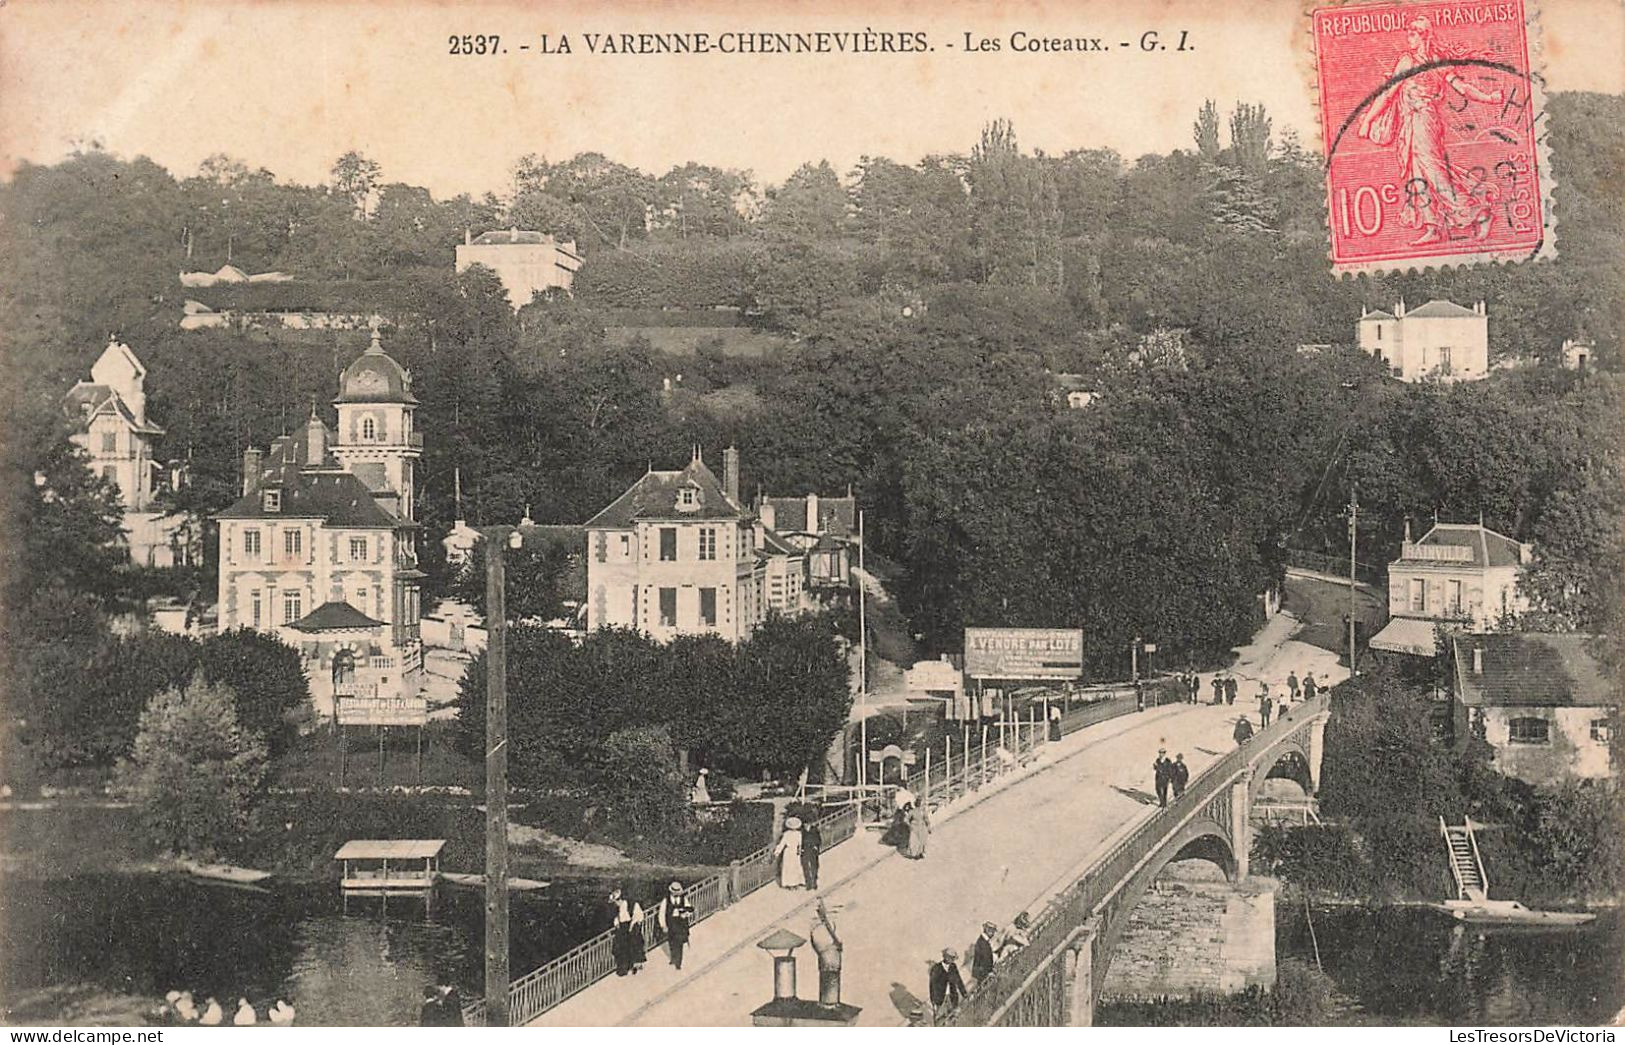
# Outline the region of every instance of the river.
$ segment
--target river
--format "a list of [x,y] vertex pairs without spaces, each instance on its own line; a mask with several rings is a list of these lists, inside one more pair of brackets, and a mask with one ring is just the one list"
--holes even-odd
[[[337,882],[254,890],[202,883],[178,874],[91,874],[51,878],[8,877],[0,894],[0,1007],[41,1023],[55,1022],[39,1003],[48,988],[83,986],[108,996],[110,1009],[138,1021],[141,1007],[117,1008],[116,995],[159,1000],[170,989],[190,989],[199,1000],[213,994],[231,1015],[238,997],[245,996],[262,1012],[277,997],[289,999],[299,1011],[299,1023],[314,1025],[395,1025],[416,1023],[423,986],[454,983],[467,999],[483,993],[483,892],[440,885],[430,906],[416,897],[341,897]],[[513,894],[511,962],[515,976],[534,968],[601,929],[603,882],[579,879],[558,881],[541,893]],[[652,883],[629,881],[639,895],[652,895]]]
[[[483,894],[441,885],[431,906],[416,898],[341,898],[336,882],[256,891],[205,884],[177,875],[87,873],[55,878],[8,877],[0,901],[0,1006],[33,1023],[60,1022],[39,1002],[47,988],[81,986],[112,999],[135,997],[146,1002],[97,1010],[130,1023],[171,988],[218,997],[229,1012],[243,995],[261,1010],[277,997],[290,999],[308,1025],[394,1025],[415,1023],[423,985],[451,982],[470,998],[482,991]],[[1278,957],[1321,962],[1335,986],[1329,1024],[1509,1025],[1606,1023],[1625,1003],[1625,917],[1613,910],[1582,930],[1547,932],[1459,928],[1439,912],[1415,908],[1316,910],[1312,936],[1302,908],[1278,911]],[[603,882],[562,879],[543,893],[513,895],[512,967],[517,975],[562,952],[599,928]],[[633,882],[637,895],[653,895],[651,882]]]

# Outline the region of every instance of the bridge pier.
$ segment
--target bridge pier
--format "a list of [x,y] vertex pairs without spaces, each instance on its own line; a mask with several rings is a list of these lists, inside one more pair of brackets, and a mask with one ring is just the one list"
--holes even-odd
[[1244,776],[1230,786],[1230,815],[1231,845],[1234,862],[1234,880],[1240,882],[1250,875],[1251,813],[1250,780]]
[[1275,925],[1276,880],[1252,877],[1226,883],[1215,876],[1205,879],[1181,876],[1157,882],[1131,915],[1102,984],[1101,1001],[1147,1001],[1228,996],[1255,986],[1272,988],[1276,978]]
[[1311,784],[1310,795],[1318,794],[1324,750],[1324,735],[1330,712],[1325,712],[1312,718],[1309,737],[1308,766]]
[[1067,1025],[1078,1027],[1093,1026],[1094,1002],[1093,948],[1099,925],[1099,918],[1091,918],[1072,937],[1063,956],[1064,987],[1068,1001]]

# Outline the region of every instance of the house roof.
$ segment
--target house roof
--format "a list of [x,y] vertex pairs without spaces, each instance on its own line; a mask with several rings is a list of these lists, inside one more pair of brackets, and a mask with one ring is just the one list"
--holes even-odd
[[764,526],[762,530],[762,546],[764,550],[773,555],[780,555],[792,557],[802,557],[805,553],[800,549],[790,544],[781,536],[773,530]]
[[111,413],[125,421],[132,429],[141,434],[164,435],[164,429],[149,422],[140,421],[122,397],[109,386],[90,382],[79,382],[64,396],[63,411],[75,425],[77,430],[84,430],[91,419],[104,413]]
[[382,349],[380,332],[374,327],[369,348],[348,366],[340,377],[340,393],[334,403],[381,402],[414,404],[418,402],[412,392],[411,374]]
[[1395,320],[1395,315],[1381,310],[1376,310],[1366,313],[1361,316],[1361,322],[1369,321],[1388,320]]
[[1431,657],[1437,652],[1436,629],[1438,625],[1436,621],[1411,618],[1394,618],[1368,641],[1371,648],[1389,652]]
[[[677,471],[650,471],[630,486],[627,491],[585,523],[586,529],[623,529],[642,519],[675,520],[743,520],[749,513],[728,497],[720,481],[697,454],[686,467]],[[691,511],[681,511],[678,507],[679,489],[690,485],[698,491],[698,505]]]
[[473,239],[473,245],[509,245],[513,244],[530,245],[551,244],[565,251],[571,244],[560,243],[553,235],[536,231],[507,229],[488,231]]
[[1423,305],[1406,313],[1405,318],[1434,318],[1479,317],[1479,313],[1471,309],[1446,300],[1434,299]]
[[[305,463],[309,453],[308,424],[291,436],[283,436],[274,441],[262,467],[255,492],[245,495],[214,517],[220,519],[318,518],[333,526],[352,528],[397,528],[402,522],[380,505],[372,493],[357,476],[323,460],[312,465]],[[272,512],[265,511],[263,493],[267,488],[281,491],[279,510]]]
[[329,601],[287,626],[301,631],[310,632],[337,630],[368,630],[384,626],[382,622],[371,618],[345,602]]
[[445,840],[349,840],[335,853],[334,860],[354,859],[424,859],[436,856],[446,844]]
[[[1431,529],[1403,552],[1398,562],[1408,566],[1422,565],[1494,567],[1519,565],[1522,560],[1522,545],[1518,541],[1478,524],[1435,523]],[[1434,559],[1427,552],[1412,553],[1410,548],[1442,548],[1446,547],[1465,549],[1460,558]]]
[[[1589,651],[1595,637],[1581,634],[1516,633],[1456,636],[1453,646],[1458,699],[1466,706],[1521,707],[1610,707],[1618,705],[1607,671]],[[1481,651],[1482,671],[1474,671],[1474,651]]]
[[808,500],[804,497],[765,497],[762,504],[772,507],[774,528],[783,533],[816,533],[843,536],[852,533],[856,524],[856,503],[854,497],[818,498],[818,516],[816,529],[808,524]]

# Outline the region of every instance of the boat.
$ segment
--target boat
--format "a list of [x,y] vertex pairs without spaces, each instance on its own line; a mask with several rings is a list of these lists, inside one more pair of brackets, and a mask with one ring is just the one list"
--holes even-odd
[[179,861],[180,868],[193,877],[242,885],[249,885],[262,882],[272,876],[270,872],[224,864],[216,864],[191,861]]
[[1458,897],[1434,906],[1459,921],[1482,925],[1517,926],[1544,928],[1566,928],[1585,924],[1594,920],[1596,914],[1530,910],[1517,901],[1488,899],[1489,882],[1476,839],[1476,826],[1469,817],[1461,826],[1447,825],[1441,816],[1440,826],[1448,860],[1457,886]]
[[1582,925],[1593,921],[1597,916],[1592,913],[1544,911],[1527,909],[1520,902],[1509,900],[1458,900],[1448,900],[1436,906],[1460,921],[1477,924],[1561,928]]
[[[450,872],[441,872],[440,877],[449,883],[455,885],[482,889],[485,885],[485,876],[481,874]],[[547,888],[551,883],[546,881],[542,881],[519,877],[508,877],[508,887],[513,891],[533,891]]]

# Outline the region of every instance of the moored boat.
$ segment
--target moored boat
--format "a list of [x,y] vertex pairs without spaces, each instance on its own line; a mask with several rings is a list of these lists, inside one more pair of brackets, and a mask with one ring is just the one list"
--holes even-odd
[[190,875],[199,878],[236,884],[253,884],[261,882],[271,877],[271,872],[225,864],[217,864],[183,860],[179,862],[179,866]]
[[1464,900],[1448,900],[1439,905],[1439,909],[1451,914],[1456,920],[1477,924],[1542,927],[1555,928],[1573,927],[1591,922],[1596,918],[1596,914],[1579,912],[1562,912],[1530,910],[1517,901],[1484,899]]
[[[468,887],[483,888],[485,884],[485,876],[481,874],[450,872],[441,872],[440,877],[450,884]],[[508,885],[510,889],[518,891],[533,891],[548,887],[550,882],[518,877],[508,877]]]

